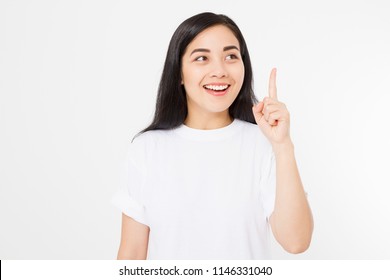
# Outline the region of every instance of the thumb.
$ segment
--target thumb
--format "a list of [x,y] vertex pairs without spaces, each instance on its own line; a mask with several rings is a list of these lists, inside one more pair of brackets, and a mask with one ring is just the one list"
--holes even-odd
[[252,107],[252,109],[254,116],[255,119],[257,124],[259,124],[261,119],[262,119],[263,115],[262,110],[263,112],[264,104],[262,101]]

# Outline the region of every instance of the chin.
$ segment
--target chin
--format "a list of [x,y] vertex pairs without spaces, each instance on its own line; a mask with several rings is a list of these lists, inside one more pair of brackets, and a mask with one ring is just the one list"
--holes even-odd
[[212,104],[214,105],[209,107],[209,111],[216,113],[220,113],[224,112],[229,109],[233,102],[228,102],[230,103],[220,104]]
[[228,110],[230,106],[221,106],[219,107],[215,106],[213,107],[209,107],[207,111],[209,111],[211,113],[222,113]]

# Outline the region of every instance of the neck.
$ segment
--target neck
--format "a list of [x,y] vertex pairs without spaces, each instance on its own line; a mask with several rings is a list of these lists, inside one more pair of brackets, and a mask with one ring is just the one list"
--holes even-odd
[[199,115],[195,116],[190,114],[190,111],[184,122],[185,125],[191,128],[204,130],[208,130],[221,128],[229,125],[233,122],[233,118],[231,118],[227,110],[225,112],[221,113],[211,113],[203,115]]

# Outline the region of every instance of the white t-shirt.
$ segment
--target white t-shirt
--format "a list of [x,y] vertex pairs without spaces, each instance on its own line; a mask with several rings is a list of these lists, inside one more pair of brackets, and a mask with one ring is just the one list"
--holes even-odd
[[274,209],[275,193],[275,160],[271,145],[257,125],[236,119],[229,126],[213,130],[201,130],[190,128],[184,125],[172,130],[159,130],[149,131],[138,136],[129,146],[123,179],[120,187],[111,200],[123,213],[148,226],[150,230],[147,259],[269,259],[269,230],[268,219]]

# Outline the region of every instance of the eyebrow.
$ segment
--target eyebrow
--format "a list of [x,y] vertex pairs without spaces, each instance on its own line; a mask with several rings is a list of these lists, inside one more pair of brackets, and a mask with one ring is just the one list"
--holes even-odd
[[239,48],[233,45],[229,46],[227,46],[223,48],[223,51],[227,51],[233,49],[235,49],[239,51]]
[[[210,52],[210,50],[205,48],[196,48],[198,49],[194,49],[191,53],[190,55],[191,55],[196,52]],[[227,51],[233,49],[235,49],[239,51],[239,48],[233,45],[229,46],[227,46],[223,48],[223,51]]]

